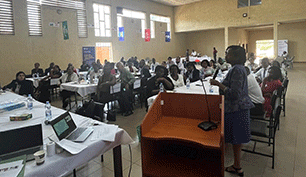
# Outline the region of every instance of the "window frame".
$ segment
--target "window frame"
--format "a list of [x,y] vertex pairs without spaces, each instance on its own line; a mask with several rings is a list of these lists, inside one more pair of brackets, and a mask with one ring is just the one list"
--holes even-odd
[[[112,6],[98,3],[93,3],[93,11],[94,23],[95,37],[112,37],[111,22],[111,7]],[[104,35],[101,34],[101,23],[103,23],[104,29]],[[100,8],[104,9],[103,10],[103,19],[101,19],[101,13]],[[109,16],[109,24],[106,23],[106,16]],[[98,26],[100,27],[97,27],[97,23],[95,15],[97,15],[98,19]],[[109,7],[109,11],[107,14],[105,11],[106,6],[108,9]],[[96,11],[94,7],[96,4],[98,7],[98,11]],[[109,31],[109,35],[107,35],[107,31]],[[99,34],[97,36],[97,32],[98,30]],[[109,25],[108,27],[106,26]]]
[[171,17],[167,16],[160,15],[154,14],[150,14],[150,24],[151,34],[151,38],[155,38],[156,37],[155,22],[166,23],[167,25],[167,31],[169,31],[170,33],[170,38],[171,40]]
[[[11,0],[5,0],[1,2],[2,7],[6,7],[5,9],[1,8],[0,12],[3,12],[1,13],[0,14],[0,35],[15,35],[14,17],[13,1]],[[7,13],[7,12],[11,12],[12,13]],[[7,5],[7,6],[5,5],[6,3]]]
[[252,1],[259,1],[257,0],[246,0],[248,1],[247,4],[248,5],[243,6],[239,4],[242,4],[238,2],[240,2],[240,0],[238,0],[237,3],[238,4],[237,7],[240,8],[254,6],[261,5],[262,4],[262,0],[260,0],[260,4],[253,4],[252,6]]

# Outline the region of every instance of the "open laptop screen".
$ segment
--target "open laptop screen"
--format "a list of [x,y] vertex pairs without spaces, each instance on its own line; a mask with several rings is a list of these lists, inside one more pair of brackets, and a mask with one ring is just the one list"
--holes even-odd
[[61,115],[55,119],[50,122],[52,123],[50,123],[57,136],[59,140],[61,140],[65,138],[72,132],[76,129],[76,126],[69,113],[70,112],[65,112],[65,113]]
[[35,125],[16,129],[0,132],[0,155],[1,155],[17,151],[35,147],[43,145],[42,128],[41,124],[37,124],[39,125]]

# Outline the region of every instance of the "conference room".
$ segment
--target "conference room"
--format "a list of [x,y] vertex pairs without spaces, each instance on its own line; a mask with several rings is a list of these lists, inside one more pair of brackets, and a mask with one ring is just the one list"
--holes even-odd
[[[279,1],[273,0],[119,0],[2,0],[0,4],[0,49],[1,53],[0,80],[0,140],[3,145],[0,154],[0,176],[5,173],[3,164],[18,163],[18,174],[23,176],[185,176],[304,176],[306,159],[303,150],[305,146],[304,138],[305,76],[305,61],[304,56],[306,16],[304,12],[306,3],[297,0]],[[227,83],[230,76],[239,76],[233,71],[238,65],[246,82],[244,89],[248,86],[247,109],[253,109],[248,119],[250,137],[247,142],[235,143],[227,141],[228,106],[237,102],[227,102],[232,89]],[[90,134],[80,143],[62,137],[59,132],[69,134],[81,127],[89,128]],[[35,145],[26,146],[21,141],[15,149],[11,148],[14,139],[22,139],[32,141]],[[207,121],[217,124],[209,131],[198,128],[199,123]],[[63,124],[66,120],[69,128],[62,131],[56,129],[58,120]],[[44,154],[43,164],[34,153],[42,149]],[[220,138],[212,143],[207,143],[203,137]],[[36,131],[35,135],[21,132],[31,128]],[[263,110],[262,114],[254,115],[254,108]],[[188,133],[184,134],[174,129],[179,127]],[[207,163],[212,161],[212,169],[208,169]],[[32,152],[23,152],[27,148],[31,148]],[[241,64],[233,58],[244,60]],[[165,134],[153,134],[155,130]]]

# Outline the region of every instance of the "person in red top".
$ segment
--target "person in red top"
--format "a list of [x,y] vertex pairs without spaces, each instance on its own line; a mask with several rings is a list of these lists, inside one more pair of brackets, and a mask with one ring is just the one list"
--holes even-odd
[[282,76],[281,71],[278,67],[274,66],[273,66],[268,69],[269,76],[264,79],[262,84],[261,87],[263,95],[265,99],[264,108],[265,111],[267,111],[267,117],[270,117],[271,113],[272,113],[271,98],[273,94],[273,92],[283,85],[282,84],[281,80]]
[[213,51],[214,62],[215,61],[217,61],[217,54],[218,52],[214,46]]

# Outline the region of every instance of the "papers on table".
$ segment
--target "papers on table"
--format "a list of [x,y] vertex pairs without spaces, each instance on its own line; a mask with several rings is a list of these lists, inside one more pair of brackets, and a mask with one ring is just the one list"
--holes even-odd
[[20,160],[12,162],[1,164],[0,165],[0,176],[3,177],[14,177],[18,176],[18,175],[22,169],[23,167],[23,160]]
[[112,142],[116,141],[115,140],[115,138],[118,128],[118,126],[117,125],[107,124],[102,124],[98,126],[94,126],[94,131],[91,136],[91,139],[92,141],[101,140]]
[[79,153],[86,148],[87,148],[87,146],[83,144],[79,143],[76,143],[72,141],[65,139],[60,140],[62,141],[56,142],[56,144],[70,153],[74,155],[74,154],[78,154]]

